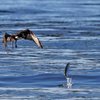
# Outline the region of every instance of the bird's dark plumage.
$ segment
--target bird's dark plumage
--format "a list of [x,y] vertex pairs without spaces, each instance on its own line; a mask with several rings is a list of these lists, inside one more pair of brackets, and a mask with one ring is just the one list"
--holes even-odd
[[2,43],[4,43],[5,50],[7,46],[7,42],[10,42],[11,40],[12,44],[13,46],[13,41],[15,41],[15,47],[17,47],[16,43],[18,39],[24,38],[25,39],[34,41],[39,47],[43,48],[43,47],[41,43],[37,37],[33,32],[28,29],[26,29],[18,33],[10,35],[6,33],[4,35]]
[[70,65],[69,67],[70,63],[68,63],[65,68],[64,73],[65,77],[68,78],[68,76]]

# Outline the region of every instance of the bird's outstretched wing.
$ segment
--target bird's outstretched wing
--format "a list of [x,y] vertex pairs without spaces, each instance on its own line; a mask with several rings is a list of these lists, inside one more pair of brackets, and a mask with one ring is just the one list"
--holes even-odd
[[37,37],[34,33],[32,33],[30,34],[33,40],[39,47],[43,48],[42,44],[41,43]]
[[65,68],[64,73],[65,77],[68,77],[69,70],[70,66],[70,64],[68,63]]
[[29,40],[33,40],[39,47],[43,48],[42,44],[41,43],[37,37],[33,32],[28,29],[27,29],[25,30],[24,30],[19,33],[15,34],[16,36],[15,35],[16,40],[18,37],[18,39],[23,38]]

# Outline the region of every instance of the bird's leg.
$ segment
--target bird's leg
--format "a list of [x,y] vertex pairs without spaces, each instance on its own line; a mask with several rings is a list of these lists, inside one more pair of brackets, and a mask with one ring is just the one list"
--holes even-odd
[[12,43],[12,50],[13,48],[13,41],[11,41]]
[[15,48],[17,48],[17,43],[16,45],[17,41],[16,39],[15,42]]

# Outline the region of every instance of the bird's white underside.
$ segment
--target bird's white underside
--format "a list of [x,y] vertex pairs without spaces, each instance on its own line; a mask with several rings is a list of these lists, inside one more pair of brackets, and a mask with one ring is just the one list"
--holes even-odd
[[37,45],[40,46],[38,38],[34,35],[35,36],[31,35],[32,37],[32,38]]

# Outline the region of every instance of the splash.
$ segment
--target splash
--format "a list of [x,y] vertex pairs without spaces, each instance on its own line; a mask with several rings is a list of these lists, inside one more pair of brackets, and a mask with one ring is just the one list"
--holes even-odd
[[67,80],[67,84],[66,84],[68,88],[72,88],[71,87],[73,83],[72,82],[72,78],[66,78]]

